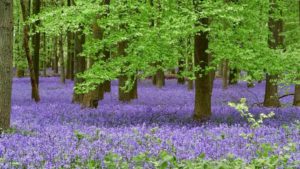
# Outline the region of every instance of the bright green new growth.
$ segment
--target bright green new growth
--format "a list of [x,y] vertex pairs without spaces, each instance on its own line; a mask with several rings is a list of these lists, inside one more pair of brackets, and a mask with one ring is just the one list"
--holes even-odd
[[230,102],[228,104],[229,106],[234,108],[240,113],[241,117],[245,118],[249,124],[252,129],[254,129],[259,128],[265,119],[271,118],[276,114],[273,112],[271,112],[268,114],[261,113],[259,116],[259,119],[256,120],[253,115],[253,114],[249,112],[249,109],[246,103],[246,98],[242,98],[240,101],[240,103],[236,103]]

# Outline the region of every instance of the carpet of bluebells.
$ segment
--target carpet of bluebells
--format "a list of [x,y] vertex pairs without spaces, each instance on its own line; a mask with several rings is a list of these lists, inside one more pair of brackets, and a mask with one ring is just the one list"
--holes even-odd
[[[292,106],[292,96],[281,99],[283,104],[282,108],[267,109],[256,105],[263,101],[264,89],[264,83],[256,84],[255,88],[247,88],[246,83],[240,83],[223,90],[221,81],[216,79],[213,91],[213,115],[209,122],[203,123],[194,122],[192,118],[194,99],[194,91],[188,91],[185,85],[177,85],[176,80],[166,80],[166,87],[159,89],[155,88],[149,80],[140,81],[138,89],[139,99],[133,101],[129,104],[120,103],[117,98],[117,81],[112,82],[112,93],[105,93],[105,99],[99,103],[99,109],[81,109],[79,105],[72,104],[73,83],[69,81],[65,84],[60,83],[58,77],[40,78],[40,88],[41,102],[37,104],[31,100],[31,90],[29,78],[14,79],[13,84],[12,119],[12,125],[15,131],[11,133],[1,135],[0,142],[0,168],[10,168],[21,165],[31,168],[69,168],[74,159],[79,158],[83,160],[94,159],[101,161],[110,152],[118,154],[129,161],[132,157],[144,152],[154,156],[163,150],[173,153],[179,159],[193,159],[204,153],[207,159],[219,160],[231,154],[248,162],[256,156],[257,145],[252,144],[239,135],[243,133],[251,133],[250,127],[235,109],[229,107],[227,102],[237,102],[243,97],[247,98],[251,113],[256,114],[274,111],[276,115],[271,119],[267,119],[264,123],[255,133],[255,143],[268,143],[278,145],[277,152],[283,151],[283,147],[288,142],[295,142],[297,151],[292,154],[290,161],[300,160],[300,129],[293,125],[296,120],[300,120],[300,109]],[[281,88],[281,94],[289,93],[290,88]],[[292,129],[287,131],[286,126]]]

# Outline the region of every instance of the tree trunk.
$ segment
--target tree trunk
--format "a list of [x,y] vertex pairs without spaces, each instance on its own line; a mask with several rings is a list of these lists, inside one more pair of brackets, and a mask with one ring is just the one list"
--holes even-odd
[[265,91],[264,106],[267,107],[280,107],[280,103],[278,95],[278,90],[277,81],[277,76],[272,76],[267,74],[266,77],[266,84]]
[[[30,75],[32,90],[32,98],[36,101],[34,102],[39,102],[40,100],[38,86],[34,70],[34,67],[32,57],[30,53],[29,40],[29,26],[27,23],[25,26],[24,24],[23,33],[24,33],[23,38],[23,46],[28,63]],[[22,14],[24,22],[26,22],[29,15],[29,13],[30,9],[26,6],[29,4],[28,1],[24,0],[23,1],[19,1],[21,2]]]
[[229,70],[229,85],[234,85],[238,83],[238,70],[235,68],[233,68]]
[[43,33],[43,50],[44,54],[43,65],[43,76],[46,77],[47,75],[47,49],[46,40],[47,36],[46,38],[46,33]]
[[[79,73],[81,73],[85,71],[86,67],[86,62],[85,58],[80,56],[83,50],[83,45],[85,42],[85,36],[82,31],[80,31],[75,34],[75,56],[74,61],[75,65],[74,69],[75,71],[75,75]],[[73,97],[73,103],[82,103],[84,94],[77,94],[74,90]],[[78,85],[76,84],[83,82],[83,79],[81,79],[75,76],[74,83],[74,85]]]
[[[67,46],[68,50],[67,55],[67,66],[66,79],[69,79],[74,80],[74,33],[69,31],[67,33]],[[68,0],[67,3],[68,6],[72,6],[72,4],[71,0]]]
[[53,69],[55,74],[58,74],[58,62],[57,47],[57,37],[54,37],[53,40],[53,64],[52,62],[53,66]]
[[156,86],[159,88],[161,88],[165,86],[165,78],[164,71],[160,69],[159,69],[156,74]]
[[190,91],[194,89],[194,81],[192,80],[188,80],[188,90]]
[[67,35],[67,60],[66,75],[66,79],[71,79],[71,56],[72,58],[71,53],[72,49],[71,44],[72,37],[71,36],[71,32],[68,32]]
[[222,75],[223,79],[223,89],[227,89],[228,87],[228,72],[229,62],[226,58],[226,60],[224,60],[223,65],[223,77]]
[[10,125],[11,102],[12,84],[13,71],[12,67],[13,63],[13,1],[9,0],[0,0],[0,16],[1,20],[0,25],[0,61],[1,59],[0,66],[0,121],[0,130],[4,130],[9,129]]
[[[208,37],[208,32],[199,31],[195,36],[195,55],[194,53],[195,66],[198,67],[200,66],[201,70],[196,72],[195,74],[196,78],[195,83],[195,96],[194,119],[202,121],[204,121],[210,118],[211,114],[211,94],[212,96],[211,76],[209,73],[205,72],[205,70],[209,65],[209,56],[206,52],[207,48],[208,50],[208,45],[209,41],[207,35]],[[204,25],[208,25],[208,18],[204,18],[199,20],[199,24]]]
[[177,83],[180,84],[184,85],[185,83],[185,79],[182,75],[182,73],[184,70],[184,63],[185,65],[184,59],[180,58],[178,62],[178,69],[177,76],[178,74]]
[[[37,85],[39,85],[39,70],[40,46],[40,34],[38,31],[37,33],[33,35],[32,40],[33,52],[33,56],[32,54],[34,68],[35,78],[37,82]],[[42,0],[33,0],[33,9],[32,11],[34,15],[38,15],[40,13],[41,1]],[[38,20],[33,24],[32,25],[32,29],[34,33],[36,30],[36,26],[38,26],[40,25],[40,21]]]
[[60,35],[59,40],[59,50],[60,66],[60,78],[62,83],[65,83],[65,67],[64,58],[63,43],[63,37],[64,36]]
[[[130,80],[132,79],[128,79],[128,76],[124,74],[124,75],[119,76],[118,81],[119,79],[119,85],[118,89],[119,95],[119,101],[124,102],[130,102],[132,99],[137,98],[137,92],[136,87],[137,89],[137,84],[135,80],[133,87],[128,91],[121,89],[126,86],[126,81]],[[128,42],[127,41],[123,41],[118,43],[118,54],[120,57],[124,57],[126,56],[126,52],[125,49],[127,48],[128,44]],[[126,72],[121,72],[124,73]]]
[[[275,20],[272,15],[273,15],[275,11],[278,6],[278,4],[276,4],[276,0],[270,0],[270,15],[268,25],[269,29],[271,33],[271,36],[269,37],[268,44],[270,48],[275,50],[283,45],[283,37],[284,36],[280,35],[283,31],[283,23],[282,19]],[[271,75],[267,74],[266,77],[265,97],[264,98],[264,106],[269,107],[280,107],[280,103],[278,95],[278,91],[277,80],[278,76],[276,75]]]
[[219,77],[223,77],[223,69],[224,65],[223,60],[222,60],[219,65],[218,68],[218,75]]
[[[294,98],[293,105],[296,106],[300,107],[300,85],[298,84],[295,85],[295,89]],[[299,25],[300,23],[300,0],[298,2],[298,7],[299,11],[298,9],[299,14],[298,12],[299,16]],[[298,79],[299,81],[299,78]]]
[[295,89],[294,98],[293,105],[296,106],[300,107],[300,85],[295,85]]
[[[98,101],[103,99],[104,97],[103,84],[101,84],[97,86],[96,89],[92,90],[85,94],[84,95],[82,106],[85,107],[93,108],[97,108],[98,106]],[[101,40],[103,37],[103,32],[99,26],[98,26],[97,22],[97,18],[96,18],[93,25],[93,37],[98,40]],[[94,63],[94,58],[90,58],[89,67],[92,67]],[[96,54],[97,56],[95,57],[99,57],[100,53],[100,51],[99,50]]]

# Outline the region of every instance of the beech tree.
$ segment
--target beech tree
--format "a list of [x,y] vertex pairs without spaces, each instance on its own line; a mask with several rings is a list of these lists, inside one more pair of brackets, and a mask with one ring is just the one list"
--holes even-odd
[[14,24],[13,15],[13,0],[0,0],[0,16],[1,20],[0,25],[0,99],[0,130],[7,130],[10,126],[11,101],[12,85],[12,81],[13,71],[12,67],[13,61],[13,28]]
[[[32,56],[30,50],[29,41],[30,37],[29,32],[30,34],[30,28],[28,24],[28,23],[24,25],[23,30],[23,47],[25,51],[25,54],[27,59],[30,75],[32,90],[32,98],[36,101],[34,102],[39,102],[40,100],[38,85],[38,81],[36,78],[36,76],[34,68],[34,64]],[[28,0],[20,0],[23,21],[26,22],[28,19],[30,15],[30,1]]]

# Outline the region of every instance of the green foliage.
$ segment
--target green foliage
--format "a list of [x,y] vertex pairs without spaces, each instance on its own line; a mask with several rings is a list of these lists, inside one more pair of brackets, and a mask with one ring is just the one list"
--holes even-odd
[[271,118],[275,115],[274,112],[270,112],[270,113],[266,115],[267,114],[262,113],[259,115],[259,119],[256,120],[253,115],[253,114],[249,112],[249,109],[246,103],[246,98],[242,98],[238,104],[230,102],[229,105],[229,106],[234,108],[240,113],[241,117],[245,118],[249,124],[251,128],[256,129],[254,128],[259,128],[265,119]]

